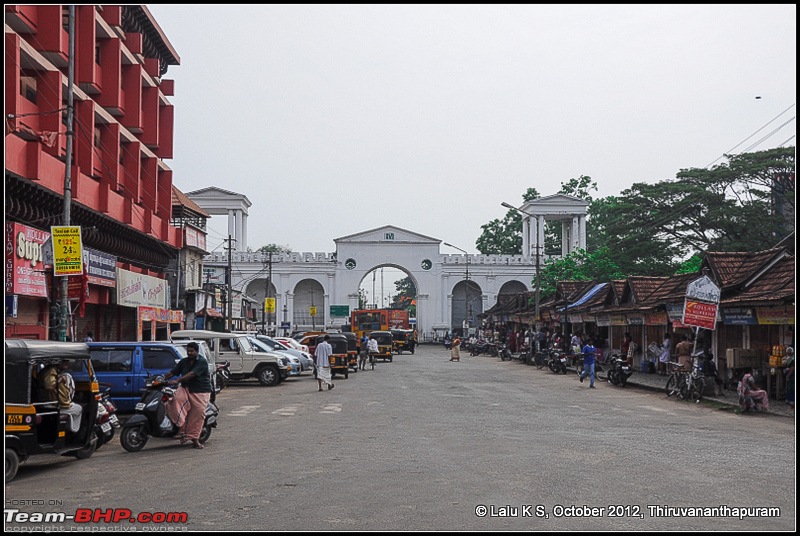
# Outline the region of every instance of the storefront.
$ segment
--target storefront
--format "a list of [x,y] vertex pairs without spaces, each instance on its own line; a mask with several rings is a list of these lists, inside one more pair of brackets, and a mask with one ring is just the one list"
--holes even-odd
[[18,223],[6,222],[6,283],[5,287],[6,309],[6,325],[5,334],[6,338],[48,339],[49,319],[49,304],[48,279],[46,275],[44,261],[44,245],[50,236],[49,232]]

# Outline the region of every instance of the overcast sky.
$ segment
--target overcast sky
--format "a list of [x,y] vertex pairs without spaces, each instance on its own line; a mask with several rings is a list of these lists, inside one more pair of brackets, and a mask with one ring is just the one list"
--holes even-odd
[[[526,188],[535,187],[543,197],[557,193],[562,182],[586,174],[598,183],[600,197],[616,195],[634,183],[673,179],[679,170],[722,162],[721,155],[796,144],[796,5],[350,5],[152,5],[147,5],[180,57],[182,65],[170,67],[164,78],[176,80],[175,115],[174,184],[184,192],[215,186],[246,195],[251,202],[247,244],[254,249],[272,242],[298,251],[333,252],[336,238],[389,224],[449,242],[473,253],[483,224],[506,215],[501,201],[519,205]],[[219,251],[228,229],[226,218],[218,215],[210,221],[209,249]],[[443,245],[442,253],[459,253]]]

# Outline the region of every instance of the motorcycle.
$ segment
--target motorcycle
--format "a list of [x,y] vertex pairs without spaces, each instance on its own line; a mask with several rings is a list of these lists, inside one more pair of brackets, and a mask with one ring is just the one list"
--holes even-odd
[[489,343],[484,340],[483,341],[479,341],[475,343],[472,347],[471,352],[471,356],[478,356],[482,354],[489,354]]
[[230,361],[221,361],[216,363],[216,384],[220,391],[228,386],[231,379],[230,365]]
[[[136,404],[134,413],[122,426],[120,437],[122,447],[129,452],[138,452],[144,447],[150,436],[161,438],[173,438],[179,434],[180,428],[168,418],[166,411],[166,403],[174,398],[176,390],[168,385],[160,375],[147,380],[145,389],[140,401]],[[209,402],[205,412],[205,418],[199,438],[200,444],[204,443],[209,439],[212,428],[216,428],[219,411],[214,403]]]
[[97,407],[97,416],[93,427],[94,445],[90,445],[83,449],[77,451],[73,454],[79,459],[85,459],[89,457],[104,444],[108,443],[114,437],[116,429],[120,428],[119,420],[116,414],[117,409],[111,400],[110,392],[111,386],[105,386],[105,391],[95,395],[98,402]]
[[625,357],[614,353],[608,363],[609,369],[607,375],[608,381],[614,385],[622,387],[626,385],[628,378],[632,375],[633,371],[631,367],[629,366]]
[[567,357],[562,353],[555,350],[550,350],[547,357],[547,365],[553,373],[558,373],[567,374]]
[[513,356],[509,348],[506,344],[500,344],[498,350],[498,354],[502,361],[512,360]]
[[96,449],[99,449],[101,445],[108,443],[113,439],[116,430],[120,428],[120,423],[116,413],[117,409],[111,400],[110,391],[110,387],[108,387],[100,396],[98,407],[98,414],[95,425],[94,432],[97,438]]

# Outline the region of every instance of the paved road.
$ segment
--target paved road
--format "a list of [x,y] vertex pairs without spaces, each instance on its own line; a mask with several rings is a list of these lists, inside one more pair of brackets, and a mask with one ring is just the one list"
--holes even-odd
[[[17,479],[6,487],[6,505],[25,511],[74,511],[78,508],[129,509],[133,512],[187,512],[188,530],[538,530],[793,530],[795,526],[795,421],[772,416],[750,419],[702,405],[681,403],[650,391],[579,384],[574,374],[561,375],[490,357],[463,357],[460,363],[449,362],[447,352],[439,346],[420,346],[415,356],[406,354],[368,371],[336,379],[336,389],[319,393],[312,377],[294,378],[269,389],[242,381],[219,394],[220,423],[202,452],[153,438],[140,453],[126,453],[115,439],[88,460],[50,459],[21,466]],[[739,518],[732,509],[720,517],[660,517],[648,507],[772,507],[771,517]],[[155,528],[151,525],[122,523],[117,528]],[[52,506],[28,505],[30,500],[57,503]],[[597,512],[572,507],[599,507]]]

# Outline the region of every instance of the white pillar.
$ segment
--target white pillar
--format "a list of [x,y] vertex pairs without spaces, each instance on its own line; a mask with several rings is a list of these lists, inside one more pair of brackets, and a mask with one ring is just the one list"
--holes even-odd
[[247,221],[248,217],[247,213],[242,213],[241,226],[242,224],[241,233],[241,239],[242,241],[240,247],[240,251],[247,252]]
[[425,331],[431,331],[432,323],[430,323],[427,315],[428,299],[428,294],[417,294],[417,311],[416,322],[417,320],[416,329],[417,329],[418,341],[422,341]]
[[236,230],[235,234],[236,244],[236,251],[246,251],[243,247],[242,236],[242,218],[243,212],[240,210],[235,210],[235,224]]
[[570,228],[569,222],[566,220],[562,220],[561,224],[562,226],[562,242],[561,246],[562,252],[562,256],[566,256],[569,252]]
[[537,218],[537,239],[535,245],[536,253],[536,257],[534,257],[534,261],[536,264],[537,260],[541,265],[542,253],[544,249],[545,237],[545,219],[543,215],[539,215]]
[[578,216],[573,214],[571,227],[570,246],[570,253],[576,250],[579,246],[578,238],[579,240]]
[[[235,238],[236,233],[235,228],[235,219],[234,210],[230,209],[228,211],[228,234],[231,238]],[[233,247],[230,243],[228,247]]]
[[289,292],[285,292],[285,302],[287,306],[287,320],[290,324],[292,330],[296,328],[294,321],[294,294],[290,294]]
[[579,247],[585,250],[587,246],[586,233],[586,215],[579,215]]
[[530,245],[531,239],[531,218],[528,216],[524,216],[522,223],[522,254],[525,256],[530,254],[531,249]]

